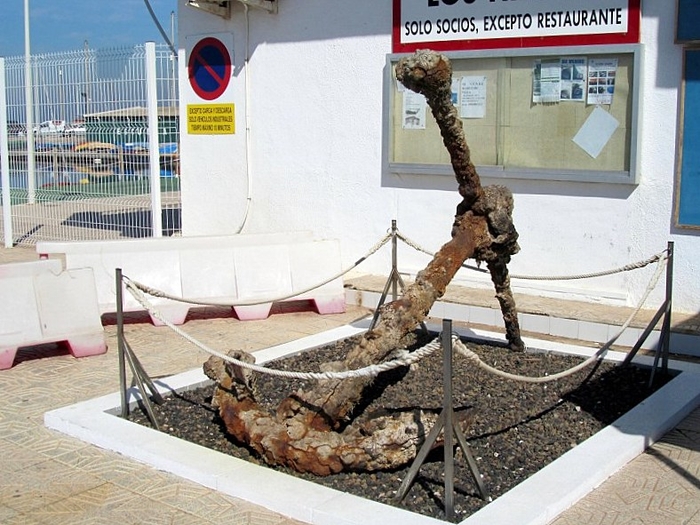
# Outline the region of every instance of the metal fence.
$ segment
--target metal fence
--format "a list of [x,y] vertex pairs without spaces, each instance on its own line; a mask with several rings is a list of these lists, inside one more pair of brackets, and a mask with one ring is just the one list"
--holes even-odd
[[[89,49],[32,56],[28,66],[23,56],[0,59],[0,122],[8,121],[0,130],[2,209],[2,236],[5,246],[21,243],[32,244],[40,240],[77,240],[127,238],[170,235],[180,230],[180,182],[177,59],[168,46],[149,43],[133,47],[103,50]],[[29,130],[26,122],[34,123]],[[29,77],[31,89],[26,88]]]

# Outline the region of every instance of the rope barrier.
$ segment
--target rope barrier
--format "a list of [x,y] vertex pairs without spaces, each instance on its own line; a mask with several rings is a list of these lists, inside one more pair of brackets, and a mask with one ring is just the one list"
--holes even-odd
[[[411,353],[406,352],[400,358],[354,370],[338,372],[294,372],[272,369],[242,361],[217,351],[200,342],[166,319],[150,304],[135,282],[123,275],[126,287],[140,304],[154,317],[194,345],[207,353],[239,367],[277,377],[307,380],[340,380],[363,377],[375,377],[383,372],[404,366],[409,366],[432,354],[441,347],[440,337]],[[585,368],[600,359],[627,328],[641,309],[658,282],[664,267],[661,263],[665,258],[657,260],[657,268],[637,306],[616,334],[589,358],[569,369],[552,375],[537,377],[523,376],[503,371],[484,363],[476,353],[468,349],[456,335],[451,336],[453,347],[463,356],[487,372],[509,380],[532,383],[542,383],[555,381],[573,374]]]
[[[123,275],[124,284],[134,297],[150,314],[179,335],[201,350],[237,366],[257,372],[290,379],[313,380],[339,380],[362,377],[374,377],[383,372],[404,366],[409,366],[432,354],[441,346],[439,337],[421,348],[411,353],[404,351],[400,358],[354,370],[338,372],[293,372],[273,369],[244,362],[217,351],[200,342],[163,317],[146,298],[144,294],[192,304],[211,306],[247,306],[279,301],[300,295],[324,285],[340,277],[356,267],[370,256],[374,254],[392,238],[393,233],[389,232],[372,247],[366,255],[359,259],[349,268],[310,288],[281,297],[231,303],[207,302],[175,296],[142,284]],[[503,371],[484,363],[478,355],[466,347],[457,336],[453,335],[452,339],[453,345],[459,354],[488,372],[510,380],[533,383],[551,382],[573,374],[588,366],[601,358],[629,326],[641,309],[658,282],[664,266],[660,263],[668,259],[668,254],[666,250],[647,259],[612,270],[571,276],[546,277],[540,276],[511,276],[522,279],[557,280],[578,279],[608,275],[641,268],[656,262],[657,268],[637,306],[633,311],[617,333],[589,358],[570,369],[551,375],[540,377],[523,376]],[[397,231],[397,238],[419,251],[435,256]],[[469,268],[484,271],[480,269],[466,266]]]
[[441,347],[439,337],[417,350],[390,361],[369,366],[358,369],[338,372],[293,372],[268,368],[262,366],[244,362],[213,349],[202,343],[163,317],[158,310],[155,310],[132,280],[125,276],[124,281],[127,288],[138,302],[154,317],[198,348],[211,355],[245,369],[277,377],[282,377],[290,379],[315,380],[339,380],[363,377],[375,377],[383,372],[404,366],[409,366],[432,354]]
[[583,369],[602,358],[613,344],[629,326],[641,309],[658,282],[664,267],[661,262],[667,258],[663,258],[658,261],[656,270],[650,281],[644,294],[640,300],[637,306],[616,334],[611,338],[598,350],[591,356],[581,363],[567,370],[549,376],[537,377],[524,376],[510,373],[497,369],[483,362],[477,354],[470,350],[459,340],[454,343],[454,347],[459,353],[469,360],[476,363],[482,369],[490,373],[506,379],[522,382],[533,383],[542,383],[554,381],[571,375]]
[[[666,254],[667,249],[652,256],[645,260],[628,264],[618,268],[590,273],[559,276],[551,276],[523,275],[513,274],[509,276],[514,279],[527,280],[548,280],[552,281],[563,280],[575,280],[592,278],[610,275],[638,269],[642,268],[657,261]],[[397,237],[409,246],[434,258],[435,254],[429,251],[397,231]],[[465,263],[461,267],[482,273],[489,273],[488,270],[470,265]]]
[[[389,242],[393,236],[390,230],[370,249],[366,255],[360,258],[349,267],[319,283],[300,290],[293,291],[283,296],[253,299],[245,301],[228,301],[202,300],[177,296],[136,281],[131,280],[134,286],[151,296],[199,306],[222,306],[226,307],[245,306],[252,306],[283,301],[309,292],[321,287],[345,275],[354,269]],[[644,260],[622,266],[614,269],[584,274],[578,274],[566,276],[532,276],[513,274],[509,276],[514,279],[531,280],[573,280],[599,277],[639,269],[663,259],[667,256],[667,249]],[[407,237],[400,232],[396,231],[396,237],[409,246],[434,258],[435,254],[429,251]],[[487,270],[464,263],[461,267],[487,274]]]
[[301,290],[297,290],[283,296],[265,298],[261,299],[253,299],[245,301],[225,302],[210,300],[205,301],[192,298],[179,297],[141,283],[131,280],[130,281],[134,286],[151,296],[155,297],[168,299],[173,301],[203,306],[222,306],[226,307],[245,306],[250,306],[270,303],[279,302],[301,295],[321,287],[343,276],[355,268],[365,260],[384,246],[391,238],[391,234],[387,234],[371,248],[367,254],[359,259],[348,268],[336,274],[317,284],[313,285]]

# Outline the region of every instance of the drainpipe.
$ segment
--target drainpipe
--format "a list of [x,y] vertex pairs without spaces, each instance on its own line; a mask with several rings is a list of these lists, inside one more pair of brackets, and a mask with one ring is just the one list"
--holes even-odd
[[252,148],[251,141],[250,86],[250,41],[249,18],[249,6],[244,3],[245,23],[245,55],[244,60],[245,82],[244,88],[245,92],[245,126],[246,158],[247,192],[245,213],[240,226],[236,232],[237,234],[242,232],[246,224],[252,201],[252,169],[251,150]]

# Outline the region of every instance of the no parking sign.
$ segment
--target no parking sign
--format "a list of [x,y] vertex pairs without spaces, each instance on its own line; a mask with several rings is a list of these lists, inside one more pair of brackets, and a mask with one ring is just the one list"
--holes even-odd
[[[226,90],[231,80],[232,64],[231,55],[227,46],[218,38],[210,36],[201,39],[192,47],[188,62],[188,78],[191,86],[196,95],[206,101],[213,101],[219,98]],[[188,133],[195,134],[235,134],[235,107],[233,103],[216,104],[196,104],[187,106]]]
[[197,95],[206,100],[213,100],[218,98],[228,87],[231,75],[231,56],[228,50],[221,40],[213,37],[205,37],[198,42],[191,51],[188,63],[188,75],[191,86]]

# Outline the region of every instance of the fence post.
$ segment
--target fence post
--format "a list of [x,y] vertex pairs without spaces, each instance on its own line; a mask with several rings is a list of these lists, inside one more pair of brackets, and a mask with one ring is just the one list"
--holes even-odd
[[27,161],[27,204],[35,204],[36,192],[35,140],[34,133],[34,103],[32,61],[30,50],[30,37],[29,8],[28,1],[25,1],[24,34],[25,32],[25,94],[26,116],[26,139]]
[[148,134],[149,152],[149,164],[151,199],[152,231],[153,237],[162,237],[163,232],[162,219],[162,209],[160,175],[159,133],[158,120],[158,100],[156,58],[156,47],[154,42],[146,42],[145,48],[147,95]]
[[9,149],[7,117],[6,82],[5,59],[0,56],[0,161],[2,196],[3,224],[3,235],[5,248],[11,248],[13,244],[12,239],[11,198],[10,192],[9,163]]

